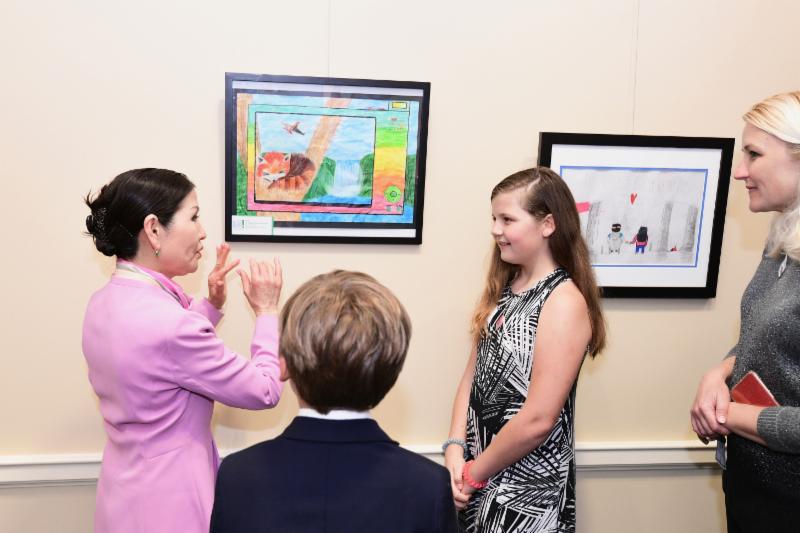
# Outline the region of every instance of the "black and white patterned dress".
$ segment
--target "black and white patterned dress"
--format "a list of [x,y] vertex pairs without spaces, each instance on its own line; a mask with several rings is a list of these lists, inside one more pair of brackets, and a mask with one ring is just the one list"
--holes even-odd
[[[543,443],[529,454],[490,478],[488,486],[473,495],[466,510],[460,514],[461,529],[470,533],[575,532],[574,402],[576,389],[574,385],[553,429]],[[467,437],[469,453],[473,458],[481,454],[503,427],[520,409],[528,394],[530,383],[534,355],[533,349],[540,312],[547,298],[558,285],[569,279],[567,272],[560,267],[528,290],[518,295],[514,294],[508,286],[504,289],[497,308],[490,317],[488,334],[480,341],[477,351],[477,362],[468,406]]]

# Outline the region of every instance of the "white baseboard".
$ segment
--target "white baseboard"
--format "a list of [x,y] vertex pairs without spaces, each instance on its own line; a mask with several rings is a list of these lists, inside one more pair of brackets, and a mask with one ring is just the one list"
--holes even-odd
[[[656,470],[679,469],[713,468],[717,466],[715,455],[716,447],[714,442],[706,446],[698,441],[629,441],[625,442],[576,442],[576,462],[578,471]],[[439,445],[406,445],[405,448],[423,455],[439,463],[443,461],[441,449]]]
[[[716,467],[714,445],[704,445],[696,441],[643,441],[639,442],[580,442],[576,444],[576,462],[579,471],[651,470],[712,468]],[[16,455],[0,456],[0,487],[58,486],[69,485],[90,485],[96,483],[100,471],[101,453],[82,454]],[[408,449],[441,463],[443,459],[440,444],[422,444],[418,445],[403,445]],[[223,456],[236,450],[221,450]]]

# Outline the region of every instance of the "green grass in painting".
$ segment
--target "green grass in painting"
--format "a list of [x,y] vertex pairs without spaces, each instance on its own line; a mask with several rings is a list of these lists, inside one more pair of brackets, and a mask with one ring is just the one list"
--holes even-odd
[[237,165],[236,188],[236,215],[241,216],[256,216],[257,212],[247,209],[247,173],[244,165],[237,153]]
[[326,195],[330,187],[333,183],[335,173],[336,161],[327,157],[324,157],[319,169],[312,184],[303,199],[305,201],[322,197]]
[[372,179],[374,171],[374,153],[370,153],[362,158],[360,162],[360,166],[362,174],[365,178],[362,182],[361,188],[359,192],[359,196],[366,197],[372,197],[373,181]]
[[416,163],[416,154],[412,155],[408,155],[406,159],[405,184],[404,203],[405,204],[413,207],[415,196],[415,185]]

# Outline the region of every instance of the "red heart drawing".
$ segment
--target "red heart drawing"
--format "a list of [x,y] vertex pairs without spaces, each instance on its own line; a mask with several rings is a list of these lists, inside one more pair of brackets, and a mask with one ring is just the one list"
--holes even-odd
[[637,193],[631,193],[630,198],[631,205],[632,203],[633,205],[636,199],[637,199],[638,195]]

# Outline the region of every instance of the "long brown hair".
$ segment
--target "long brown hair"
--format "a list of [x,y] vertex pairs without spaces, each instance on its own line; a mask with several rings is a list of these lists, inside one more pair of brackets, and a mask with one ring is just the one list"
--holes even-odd
[[[546,167],[538,167],[514,173],[497,184],[492,191],[491,199],[502,193],[513,191],[524,187],[527,193],[522,207],[539,221],[552,214],[555,224],[555,230],[548,238],[548,245],[554,262],[565,269],[585,299],[588,308],[592,332],[592,336],[588,352],[593,357],[605,348],[606,340],[605,324],[600,303],[601,295],[591,266],[588,248],[581,233],[579,217],[573,196],[565,182],[557,173]],[[501,259],[499,248],[495,243],[487,276],[486,286],[473,315],[471,333],[476,344],[487,332],[487,319],[496,306],[504,287],[512,281],[519,271],[519,266],[507,263]]]

